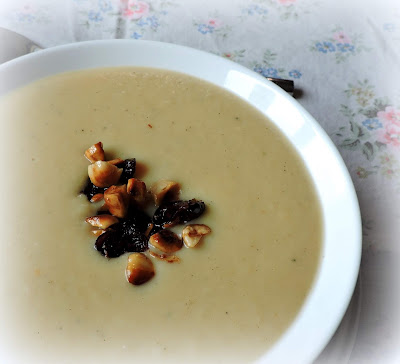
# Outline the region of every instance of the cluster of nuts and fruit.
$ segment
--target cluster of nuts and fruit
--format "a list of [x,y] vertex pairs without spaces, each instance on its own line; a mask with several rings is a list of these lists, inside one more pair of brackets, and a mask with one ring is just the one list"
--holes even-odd
[[[98,142],[85,151],[85,157],[92,163],[88,168],[88,181],[81,193],[85,194],[90,202],[99,202],[103,199],[104,203],[95,216],[86,217],[86,222],[93,227],[92,233],[96,236],[95,249],[108,258],[116,258],[127,252],[134,253],[129,255],[126,270],[126,277],[129,282],[135,285],[143,284],[152,278],[155,273],[154,266],[150,258],[144,252],[148,251],[149,256],[171,263],[179,262],[180,258],[173,254],[185,246],[191,248],[195,247],[203,237],[211,232],[210,228],[203,224],[190,224],[185,226],[180,236],[167,228],[180,224],[184,224],[202,215],[205,210],[204,202],[196,199],[186,200],[179,200],[180,185],[174,181],[160,180],[147,189],[145,182],[134,177],[136,169],[136,159],[116,159],[105,161],[105,154],[102,143]],[[151,208],[152,201],[156,207],[152,217],[147,213]]]

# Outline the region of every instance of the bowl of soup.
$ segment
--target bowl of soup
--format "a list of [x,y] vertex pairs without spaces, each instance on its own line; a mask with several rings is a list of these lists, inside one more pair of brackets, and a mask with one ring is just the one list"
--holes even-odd
[[[159,42],[113,40],[77,43],[44,50],[0,65],[0,95],[2,175],[1,238],[1,361],[9,363],[85,363],[136,362],[159,363],[308,363],[313,361],[326,345],[341,321],[354,289],[360,261],[361,241],[359,207],[351,178],[336,148],[320,126],[300,104],[278,87],[257,74],[235,63],[194,49]],[[87,147],[102,142],[107,158],[135,159],[142,166],[140,178],[149,186],[163,179],[179,182],[181,200],[201,199],[206,207],[204,214],[194,221],[211,227],[211,232],[194,248],[183,248],[176,253],[178,261],[172,264],[143,253],[151,260],[155,271],[154,277],[144,284],[135,286],[126,281],[125,274],[128,253],[116,258],[106,258],[93,248],[96,237],[90,234],[85,219],[94,213],[93,206],[80,192],[87,175],[88,162],[83,155]]]

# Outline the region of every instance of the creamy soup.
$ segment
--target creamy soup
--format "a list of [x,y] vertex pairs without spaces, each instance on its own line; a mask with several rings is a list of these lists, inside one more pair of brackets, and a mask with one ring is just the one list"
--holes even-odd
[[[310,289],[319,264],[322,233],[322,220],[319,202],[307,170],[293,148],[280,131],[259,112],[238,97],[206,82],[178,73],[142,68],[115,68],[67,73],[40,80],[3,97],[0,104],[2,128],[1,140],[2,174],[0,309],[2,362],[31,363],[110,363],[118,360],[122,363],[246,363],[255,360],[272,346],[296,317]],[[194,249],[185,248],[176,253],[181,262],[172,264],[153,259],[156,273],[152,280],[141,286],[133,286],[126,281],[124,273],[128,254],[108,260],[93,248],[95,240],[84,220],[97,210],[84,196],[77,196],[85,180],[88,163],[83,154],[87,147],[102,140],[108,158],[135,158],[146,167],[140,176],[148,185],[164,177],[182,184],[181,199],[202,199],[207,205],[206,213],[196,221],[211,226],[212,232]]]

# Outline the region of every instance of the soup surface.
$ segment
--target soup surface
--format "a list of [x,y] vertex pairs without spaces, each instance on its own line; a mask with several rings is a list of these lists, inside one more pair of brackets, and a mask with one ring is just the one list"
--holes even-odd
[[[115,361],[145,363],[245,363],[254,361],[275,342],[295,318],[312,284],[319,262],[322,233],[322,223],[319,202],[306,169],[289,142],[262,114],[234,95],[206,82],[178,73],[142,68],[115,68],[67,73],[40,80],[4,96],[0,102],[2,173],[0,296],[0,333],[2,362],[31,363],[110,363]],[[148,185],[163,178],[181,182],[183,199],[197,198],[205,201],[208,211],[197,221],[209,225],[212,231],[197,248],[179,250],[180,264],[153,260],[157,275],[143,286],[133,286],[126,281],[124,273],[128,255],[108,260],[93,249],[95,239],[83,219],[96,211],[86,198],[78,195],[87,176],[88,163],[82,154],[88,147],[101,140],[109,157],[135,158],[147,167],[141,177]]]

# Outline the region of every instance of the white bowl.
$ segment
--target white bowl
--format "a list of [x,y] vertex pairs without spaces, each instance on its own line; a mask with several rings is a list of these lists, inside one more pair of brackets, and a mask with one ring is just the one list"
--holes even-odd
[[0,66],[0,95],[19,86],[27,84],[40,78],[62,72],[88,68],[124,66],[143,66],[159,68],[182,72],[203,79],[226,89],[242,98],[265,114],[270,120],[278,126],[295,147],[302,158],[312,177],[322,206],[324,231],[321,262],[311,290],[295,320],[275,345],[260,358],[256,363],[308,363],[313,361],[326,345],[338,326],[345,312],[353,292],[358,274],[361,252],[361,229],[360,214],[356,194],[349,174],[335,146],[320,126],[302,106],[277,86],[244,67],[219,57],[196,50],[171,44],[145,41],[113,40],[76,43],[48,49],[16,59]]

